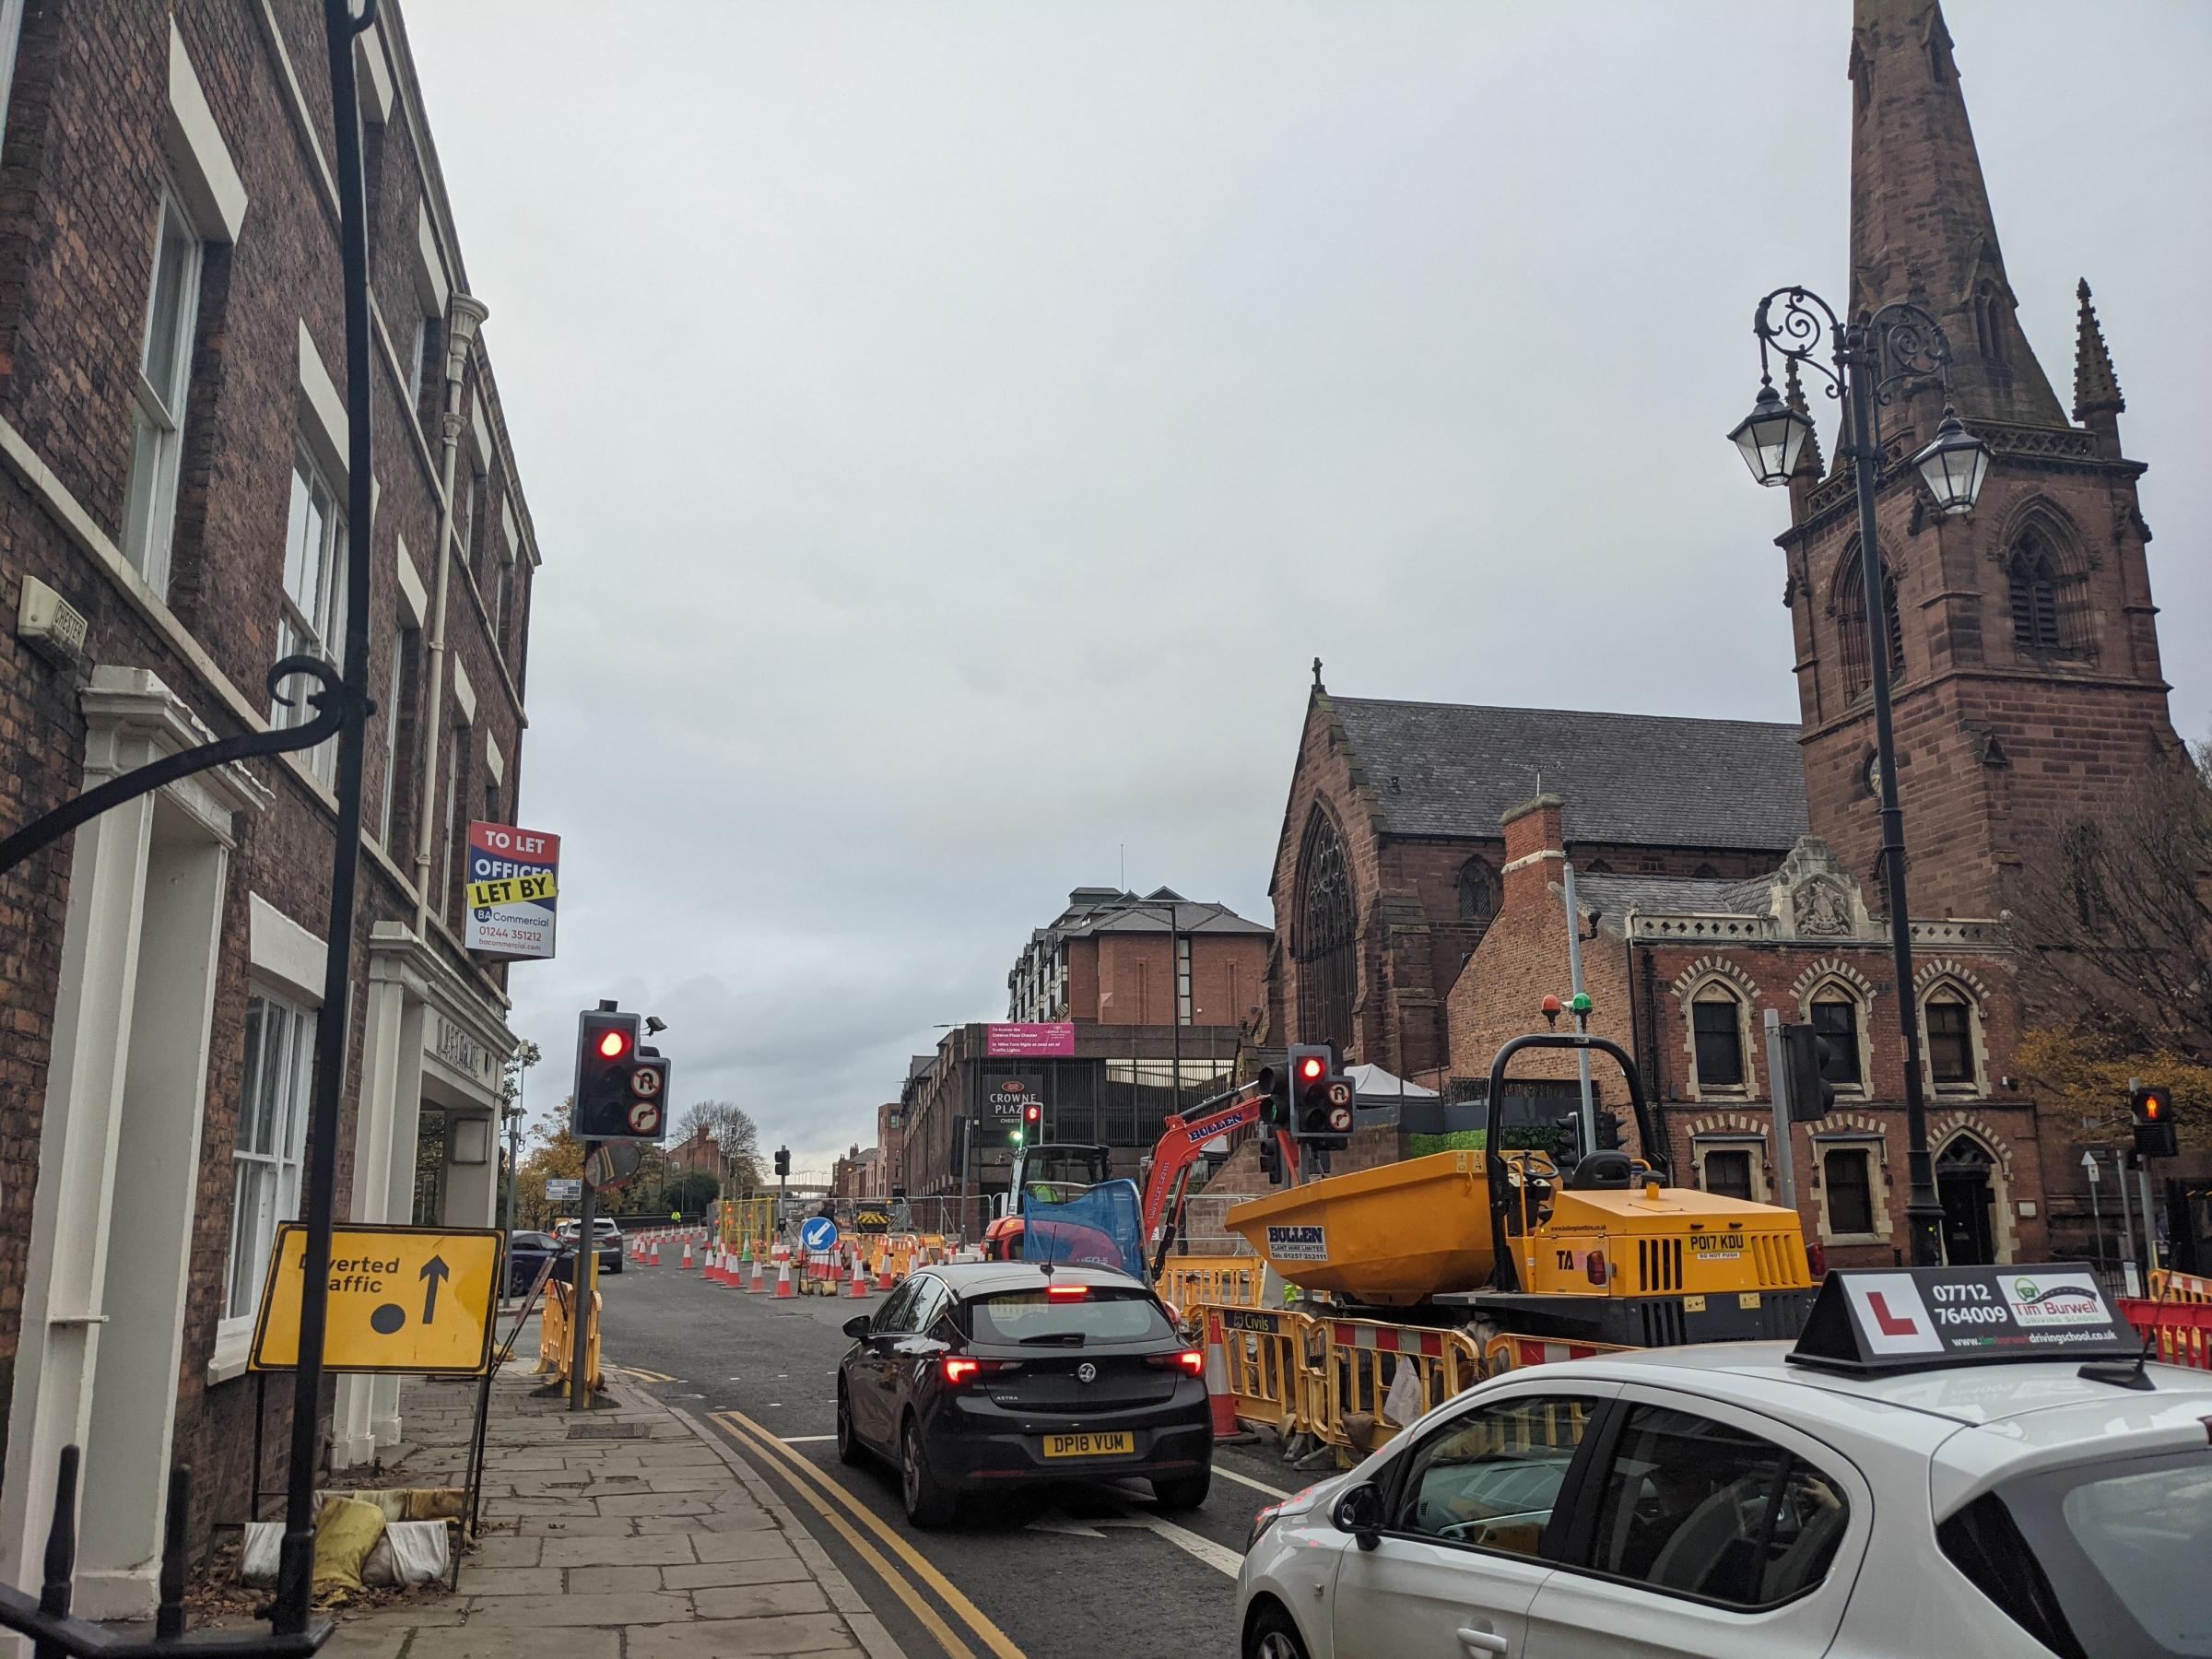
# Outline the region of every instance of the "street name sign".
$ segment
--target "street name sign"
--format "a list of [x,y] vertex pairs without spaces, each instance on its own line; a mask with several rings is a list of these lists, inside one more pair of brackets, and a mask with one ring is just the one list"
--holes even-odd
[[[324,1366],[332,1372],[479,1375],[489,1362],[502,1238],[498,1230],[352,1225],[334,1228]],[[306,1234],[305,1225],[291,1221],[279,1226],[262,1296],[248,1366],[257,1371],[294,1370],[298,1366]]]

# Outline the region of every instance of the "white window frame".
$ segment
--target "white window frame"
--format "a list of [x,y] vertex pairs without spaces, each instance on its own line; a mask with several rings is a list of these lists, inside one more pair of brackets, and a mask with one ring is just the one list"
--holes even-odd
[[[133,436],[122,551],[151,589],[165,596],[170,573],[181,463],[206,245],[175,191],[165,184],[160,193],[140,357],[134,377]],[[154,352],[166,253],[179,242],[189,248],[180,269],[171,312],[173,336],[168,343],[171,360],[160,385],[149,377],[149,357]]]
[[[241,1066],[237,1139],[232,1157],[232,1208],[218,1341],[249,1332],[255,1318],[277,1223],[297,1218],[313,1065],[317,1010],[255,982],[249,988],[247,1052]],[[269,1145],[246,1150],[253,1101],[264,1088],[270,1061],[267,1035],[273,1018],[282,1020],[287,1041],[279,1075],[268,1080],[278,1095],[272,1103]],[[250,1169],[263,1176],[251,1216],[247,1213],[245,1177]],[[240,1246],[250,1231],[251,1272],[241,1284]],[[247,1294],[242,1309],[237,1303],[241,1288]],[[261,1005],[259,1025],[255,1023],[255,1004]]]
[[[319,656],[335,667],[339,664],[338,642],[344,628],[347,535],[344,493],[333,485],[303,439],[295,443],[293,491],[287,513],[279,600],[278,657],[298,653]],[[290,705],[272,700],[271,726],[285,729],[301,724],[315,717],[305,697],[295,692]],[[335,774],[335,737],[312,749],[304,759],[313,776],[327,785]],[[309,509],[319,488],[328,503],[315,547],[306,547]],[[307,591],[311,567],[314,576],[312,592]],[[294,591],[295,563],[301,591]]]
[[419,310],[415,312],[415,321],[408,358],[408,404],[410,411],[417,413],[418,421],[425,371],[425,359],[429,340],[429,317]]
[[457,841],[462,832],[459,795],[464,769],[462,761],[470,740],[471,724],[457,717],[451,726],[443,780],[443,820],[441,830],[439,888],[432,912],[443,919],[452,915],[453,889],[452,880]]

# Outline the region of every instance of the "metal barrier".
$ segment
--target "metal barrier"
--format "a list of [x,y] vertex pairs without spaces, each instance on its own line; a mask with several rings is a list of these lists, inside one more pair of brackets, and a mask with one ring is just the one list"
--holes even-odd
[[1209,1306],[1255,1308],[1263,1305],[1266,1269],[1265,1262],[1256,1256],[1168,1256],[1157,1285],[1160,1297],[1181,1310],[1202,1304]]
[[1538,1364],[1632,1350],[1618,1345],[1560,1342],[1512,1335],[1501,1334],[1492,1336],[1483,1347],[1481,1375],[1487,1377]]
[[[1330,1444],[1364,1454],[1387,1442],[1407,1424],[1480,1379],[1483,1357],[1465,1332],[1396,1325],[1376,1321],[1314,1318],[1326,1341],[1318,1379],[1321,1392],[1312,1416],[1312,1432]],[[1354,1417],[1369,1419],[1365,1424],[1352,1424]]]
[[2164,1268],[2153,1269],[2148,1276],[2148,1300],[2155,1302],[2178,1302],[2191,1304],[2212,1304],[2212,1278]]
[[1238,1419],[1267,1427],[1285,1438],[1314,1430],[1308,1413],[1307,1353],[1314,1321],[1301,1314],[1241,1306],[1208,1305],[1206,1310],[1218,1324],[1230,1392],[1235,1396]]
[[2201,1370],[2212,1370],[2212,1301],[2175,1300],[2169,1291],[2169,1300],[2123,1299],[2118,1305],[2123,1316],[2155,1347],[2156,1356],[2161,1362]]

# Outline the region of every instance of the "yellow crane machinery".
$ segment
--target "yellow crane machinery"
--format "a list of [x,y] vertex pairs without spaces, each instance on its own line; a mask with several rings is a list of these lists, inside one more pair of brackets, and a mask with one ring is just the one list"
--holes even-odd
[[[1344,1303],[1393,1310],[1392,1315],[1559,1342],[1638,1347],[1797,1335],[1814,1291],[1797,1212],[1677,1185],[1630,1055],[1615,1042],[1584,1033],[1544,1032],[1517,1037],[1502,1046],[1490,1067],[1484,1146],[1313,1181],[1231,1208],[1227,1220],[1288,1282]],[[1528,1049],[1579,1049],[1611,1056],[1624,1076],[1642,1153],[1588,1150],[1564,1171],[1547,1151],[1504,1147],[1501,1134],[1508,1065]]]

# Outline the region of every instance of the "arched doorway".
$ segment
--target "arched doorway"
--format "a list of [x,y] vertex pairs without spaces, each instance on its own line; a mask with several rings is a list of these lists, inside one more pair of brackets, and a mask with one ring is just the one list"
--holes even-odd
[[1944,1210],[1943,1233],[1946,1263],[1952,1265],[1991,1265],[1997,1260],[1994,1207],[1995,1198],[1994,1159],[1977,1139],[1961,1134],[1944,1147],[1936,1163],[1936,1191]]

